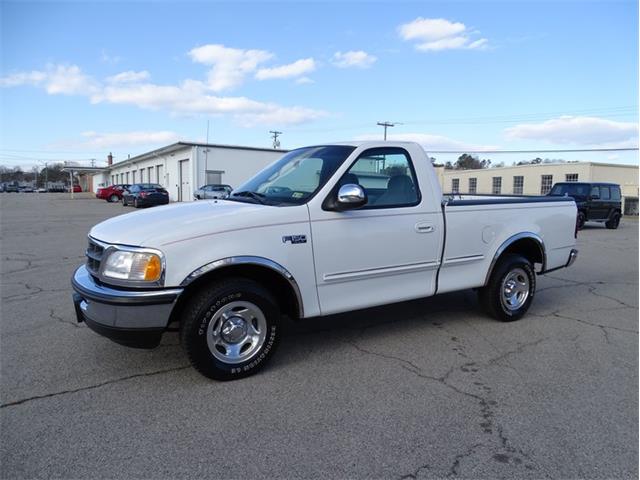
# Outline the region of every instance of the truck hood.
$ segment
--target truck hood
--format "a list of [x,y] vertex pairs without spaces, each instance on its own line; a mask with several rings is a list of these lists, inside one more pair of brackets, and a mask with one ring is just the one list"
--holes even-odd
[[136,211],[109,219],[94,226],[89,233],[93,238],[107,243],[133,246],[160,247],[165,243],[180,241],[199,236],[258,225],[269,224],[268,212],[281,209],[271,206],[219,200],[178,203]]

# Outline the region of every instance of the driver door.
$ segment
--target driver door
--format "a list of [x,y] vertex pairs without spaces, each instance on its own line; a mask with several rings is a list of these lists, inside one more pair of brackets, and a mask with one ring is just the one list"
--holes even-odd
[[419,184],[409,153],[403,148],[385,147],[364,150],[341,177],[330,195],[337,195],[337,189],[344,184],[356,183],[364,189],[368,198],[367,204],[357,209],[344,211],[328,211],[317,206],[310,208],[310,215],[317,288],[322,314],[328,314],[433,295],[435,288],[435,281],[441,249],[442,231],[442,215],[439,205],[429,205],[427,200],[432,198],[428,182]]

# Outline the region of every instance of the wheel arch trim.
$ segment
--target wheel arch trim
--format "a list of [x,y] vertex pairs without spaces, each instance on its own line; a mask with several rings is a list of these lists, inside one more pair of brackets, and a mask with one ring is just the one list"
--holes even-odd
[[504,241],[496,251],[489,266],[483,285],[487,285],[494,268],[498,260],[505,251],[513,244],[521,240],[533,240],[537,246],[540,252],[542,260],[542,265],[540,273],[545,273],[547,261],[546,248],[543,239],[535,233],[531,232],[520,232],[520,233],[513,235]]
[[299,286],[293,275],[284,267],[278,263],[267,258],[256,256],[233,256],[213,261],[198,268],[189,274],[180,284],[181,287],[185,287],[204,275],[213,271],[226,267],[233,266],[250,265],[262,267],[272,270],[281,276],[290,286],[294,292],[297,304],[299,318],[303,318],[304,314],[303,301]]

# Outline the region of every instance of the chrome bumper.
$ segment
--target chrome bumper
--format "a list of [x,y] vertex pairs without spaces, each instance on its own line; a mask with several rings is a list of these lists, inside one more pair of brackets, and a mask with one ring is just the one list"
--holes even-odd
[[72,286],[75,292],[73,298],[78,322],[84,322],[92,329],[98,333],[124,345],[141,348],[152,348],[159,343],[162,333],[166,329],[173,307],[183,289],[179,288],[148,290],[120,290],[97,284],[84,265],[77,269],[72,278]]

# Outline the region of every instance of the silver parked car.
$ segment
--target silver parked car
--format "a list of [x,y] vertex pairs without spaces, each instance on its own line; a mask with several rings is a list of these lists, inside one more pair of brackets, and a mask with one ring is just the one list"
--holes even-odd
[[194,192],[194,199],[223,199],[228,197],[233,189],[229,185],[217,184],[209,184],[201,187]]

